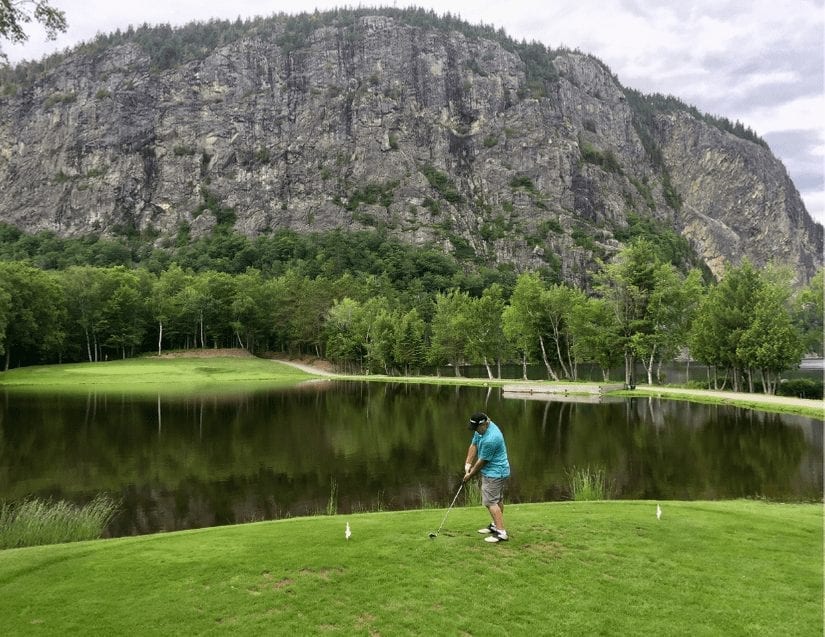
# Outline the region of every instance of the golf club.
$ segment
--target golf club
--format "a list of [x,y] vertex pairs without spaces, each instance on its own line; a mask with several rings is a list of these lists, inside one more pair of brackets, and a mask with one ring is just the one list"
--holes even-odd
[[451,503],[448,508],[442,521],[436,532],[429,533],[429,538],[432,539],[436,538],[440,532],[446,520],[449,513],[456,501],[464,485],[464,482],[462,482]]

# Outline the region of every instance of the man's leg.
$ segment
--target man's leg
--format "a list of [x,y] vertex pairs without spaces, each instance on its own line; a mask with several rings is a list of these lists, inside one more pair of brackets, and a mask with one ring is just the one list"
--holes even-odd
[[503,513],[501,503],[497,503],[489,506],[488,509],[493,520],[493,522],[497,530],[501,531],[505,530],[503,518]]

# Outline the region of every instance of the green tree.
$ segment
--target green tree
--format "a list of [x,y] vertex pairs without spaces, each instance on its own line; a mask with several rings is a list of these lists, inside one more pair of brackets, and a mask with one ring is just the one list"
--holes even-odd
[[630,386],[635,384],[634,373],[637,344],[653,332],[653,323],[649,314],[650,297],[654,290],[656,282],[656,272],[661,263],[658,258],[655,248],[651,242],[645,239],[638,239],[620,251],[613,262],[605,266],[601,273],[596,276],[597,291],[613,310],[621,339],[621,343],[625,364],[625,384]]
[[523,374],[526,380],[526,364],[529,357],[536,352],[539,352],[548,374],[554,380],[558,381],[559,377],[552,365],[550,356],[553,355],[555,361],[555,348],[551,349],[553,335],[553,323],[549,296],[542,280],[537,273],[525,273],[519,276],[504,315],[504,331],[512,345],[522,354]]
[[[390,312],[387,307],[377,308],[368,303],[366,308],[366,313],[369,318],[369,325],[367,345],[367,361],[371,371],[381,371],[389,375],[390,368],[395,365],[394,348],[398,318],[397,312]],[[378,297],[384,302],[383,297]]]
[[527,381],[527,364],[535,358],[538,344],[538,318],[535,309],[540,299],[542,285],[537,275],[523,274],[518,279],[508,304],[502,314],[502,325],[505,336],[513,350],[520,355],[522,366],[522,378]]
[[357,301],[346,296],[339,301],[335,301],[327,313],[325,324],[325,352],[327,358],[338,364],[357,364],[360,370],[363,365],[363,361],[366,354],[365,345],[365,339],[362,328],[363,324],[363,306]]
[[19,262],[0,262],[0,288],[4,297],[8,298],[7,304],[9,309],[6,316],[3,338],[5,353],[5,370],[9,369],[13,350],[21,361],[41,361],[45,355],[56,353],[62,346],[64,337],[65,307],[61,288],[55,276]]
[[461,376],[460,366],[467,353],[468,337],[470,325],[470,298],[468,294],[457,289],[453,289],[446,293],[437,293],[435,300],[435,310],[431,324],[430,363],[437,365],[442,361],[451,362],[456,376]]
[[[759,297],[764,284],[759,273],[747,259],[738,267],[728,269],[719,284],[711,288],[699,307],[696,319],[691,327],[690,342],[692,355],[698,360],[715,368],[722,368],[732,373],[733,388],[736,392],[741,390],[747,365],[740,355],[744,350],[738,351],[739,341],[753,323],[756,301]],[[714,372],[714,387],[718,388],[718,377]]]
[[126,358],[127,350],[133,354],[136,347],[142,342],[146,329],[146,297],[141,294],[138,276],[134,273],[125,270],[122,266],[107,269],[104,273],[109,279],[107,287],[107,296],[103,304],[96,331],[104,335],[103,345],[120,350],[121,358]]
[[[66,301],[67,321],[67,326],[71,333],[84,341],[87,361],[92,362],[98,359],[99,351],[96,327],[99,321],[104,301],[102,294],[100,282],[101,277],[99,268],[88,266],[72,266],[61,274],[61,283]],[[83,345],[78,343],[77,348],[82,351]]]
[[[24,25],[29,23],[33,20],[39,23],[45,28],[48,40],[55,40],[59,32],[66,32],[67,24],[64,12],[51,6],[50,2],[43,0],[0,0],[0,37],[16,44],[28,41],[28,36],[24,30]],[[0,60],[7,61],[7,56],[0,47]]]
[[803,337],[804,352],[814,353],[821,357],[825,352],[823,348],[823,335],[825,328],[823,324],[823,316],[825,316],[825,309],[823,305],[823,270],[821,267],[806,287],[801,290],[794,300],[794,317]]
[[332,281],[324,277],[317,277],[313,279],[305,277],[291,277],[296,286],[288,290],[287,306],[289,330],[289,340],[292,346],[297,348],[301,351],[309,351],[320,358],[323,354],[323,345],[324,323],[325,317],[336,295]]
[[[766,282],[761,286],[756,299],[750,324],[742,334],[737,345],[737,357],[746,365],[747,369],[758,369],[761,374],[764,391],[769,394],[775,394],[780,372],[798,365],[803,353],[803,338],[793,322],[789,309],[788,286],[781,283]],[[752,377],[749,373],[750,390],[753,391]]]
[[0,355],[5,354],[5,344],[6,330],[10,316],[11,304],[11,296],[0,284]]
[[582,291],[565,285],[554,284],[543,293],[543,307],[548,328],[548,339],[555,351],[555,357],[561,368],[564,377],[577,380],[577,358],[575,354],[574,339],[575,332],[571,328],[571,317],[576,308],[585,303],[586,297]]
[[403,369],[405,376],[412,370],[418,371],[424,362],[425,346],[424,342],[426,327],[424,320],[420,316],[417,309],[413,308],[401,316],[400,320],[396,328],[394,348],[394,358]]
[[179,265],[174,264],[165,271],[161,273],[152,289],[150,305],[152,318],[158,323],[158,354],[161,354],[164,337],[168,340],[175,336],[185,332],[187,321],[185,316],[184,291],[192,285],[192,277],[183,271]]
[[[196,275],[193,284],[198,294],[197,298],[202,304],[197,307],[198,317],[200,324],[200,335],[202,347],[206,347],[209,340],[213,347],[227,346],[233,339],[231,325],[231,306],[235,289],[233,276],[228,274],[209,270]],[[273,281],[269,280],[266,286],[271,287]],[[268,327],[271,332],[271,323]]]
[[654,367],[658,381],[660,381],[660,370],[662,362],[673,359],[681,348],[687,345],[689,329],[701,298],[701,274],[695,269],[687,276],[682,276],[671,263],[660,263],[654,271],[653,279],[653,287],[650,291],[646,314],[648,330],[632,335],[631,341],[635,354],[641,359],[647,372],[648,384],[653,384]]
[[260,271],[251,269],[234,278],[235,291],[231,305],[232,326],[239,346],[253,353],[263,345],[270,329],[272,297],[267,293]]
[[470,300],[470,307],[467,352],[471,362],[478,362],[484,364],[489,379],[494,377],[490,364],[491,360],[497,364],[497,377],[501,376],[501,360],[507,355],[508,346],[503,329],[502,317],[505,305],[503,289],[499,284],[495,283],[484,289],[481,298]]
[[609,370],[620,365],[623,359],[622,336],[620,332],[620,326],[612,307],[603,299],[592,298],[573,307],[570,318],[570,330],[573,336],[573,347],[574,354],[580,361],[591,361],[600,367],[605,382],[609,381]]

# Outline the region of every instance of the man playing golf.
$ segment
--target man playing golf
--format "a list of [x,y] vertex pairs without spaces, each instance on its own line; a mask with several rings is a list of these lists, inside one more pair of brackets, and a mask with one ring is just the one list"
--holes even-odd
[[510,474],[510,470],[505,442],[502,433],[495,423],[491,421],[485,413],[479,412],[472,415],[469,422],[469,427],[474,433],[467,454],[465,465],[465,474],[463,479],[465,483],[477,473],[481,473],[482,504],[487,507],[493,521],[489,526],[479,529],[479,533],[490,535],[484,540],[493,543],[509,540],[503,518],[503,496],[505,487]]

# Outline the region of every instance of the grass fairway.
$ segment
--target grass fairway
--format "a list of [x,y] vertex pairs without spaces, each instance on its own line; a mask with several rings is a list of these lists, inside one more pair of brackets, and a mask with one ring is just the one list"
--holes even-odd
[[296,383],[313,378],[304,372],[274,361],[256,358],[222,357],[207,358],[181,357],[177,358],[143,358],[104,362],[25,367],[0,373],[0,387],[55,392],[86,392],[91,389],[124,394],[190,393],[202,391],[245,391],[266,386]]
[[[339,635],[823,635],[822,504],[784,505],[750,501],[714,502],[664,502],[662,520],[655,519],[655,503],[616,501],[511,505],[506,510],[512,541],[491,546],[475,530],[488,522],[482,507],[453,509],[438,539],[427,539],[443,518],[444,509],[295,519],[131,538],[0,551],[0,611],[4,634],[128,634],[153,635],[219,633],[244,634]],[[345,522],[352,524],[352,539],[344,540]]]

